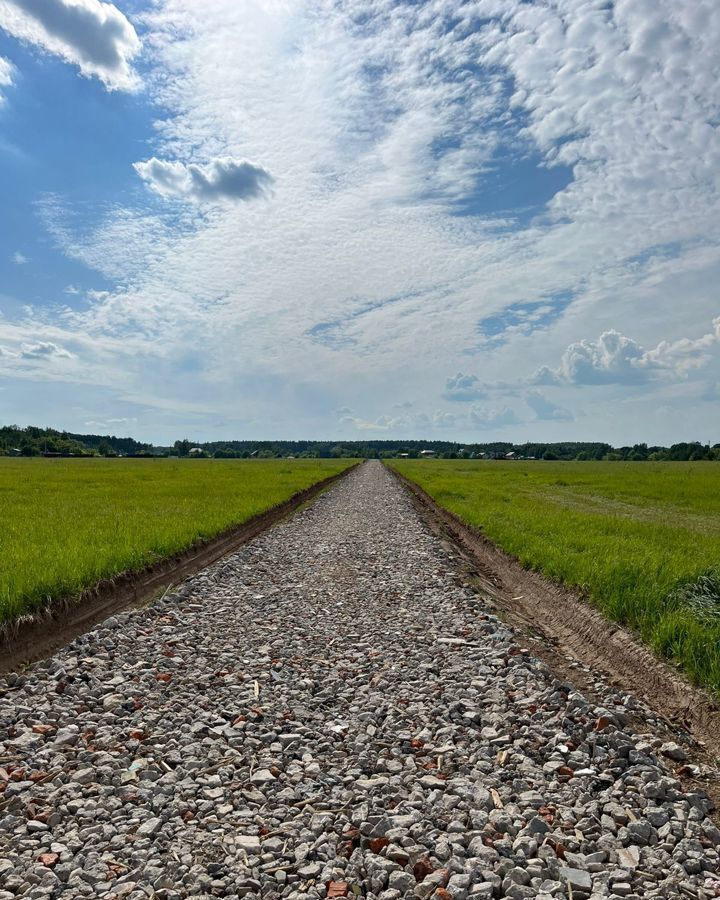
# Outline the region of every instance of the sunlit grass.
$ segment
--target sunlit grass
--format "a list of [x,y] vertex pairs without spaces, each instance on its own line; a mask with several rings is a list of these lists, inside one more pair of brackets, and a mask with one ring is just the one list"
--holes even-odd
[[104,577],[142,568],[160,558],[186,548],[199,539],[209,538],[283,501],[295,493],[347,467],[352,460],[87,460],[0,459],[0,621],[7,621],[41,606],[50,598],[72,596]]
[[720,465],[709,463],[635,463],[456,461],[415,460],[392,462],[401,473],[418,483],[439,502],[527,565],[582,591],[611,618],[634,627],[659,653],[678,662],[692,678],[720,692],[720,597],[712,593],[720,584],[716,572],[720,563]]

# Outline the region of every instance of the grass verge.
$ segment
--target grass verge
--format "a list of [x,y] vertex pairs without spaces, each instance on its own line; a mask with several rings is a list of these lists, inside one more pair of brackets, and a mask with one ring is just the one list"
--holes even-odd
[[419,485],[439,503],[530,567],[581,591],[610,618],[634,628],[659,654],[678,663],[693,680],[720,694],[720,467],[709,463],[610,463],[463,461],[410,460],[391,463],[398,471]]
[[51,599],[73,596],[100,580],[129,571],[138,571],[161,558],[183,550],[197,541],[210,538],[265,511],[306,488],[349,467],[351,460],[88,460],[1,459],[0,470],[0,622],[7,622],[40,608]]

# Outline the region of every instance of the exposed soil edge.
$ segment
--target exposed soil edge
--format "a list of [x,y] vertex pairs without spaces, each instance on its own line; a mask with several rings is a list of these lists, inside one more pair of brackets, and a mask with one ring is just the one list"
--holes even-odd
[[360,464],[356,463],[343,471],[328,477],[293,495],[281,503],[207,540],[197,542],[185,550],[161,559],[139,571],[123,573],[111,579],[104,579],[73,598],[57,598],[36,613],[5,624],[0,635],[0,672],[15,670],[23,665],[48,657],[59,648],[122,608],[140,603],[208,566],[247,543],[295,511]]
[[388,466],[393,474],[415,498],[419,510],[431,527],[439,524],[452,543],[472,565],[474,579],[504,613],[509,623],[530,634],[540,634],[545,643],[555,647],[558,661],[569,656],[602,675],[608,682],[636,696],[669,724],[684,731],[704,748],[706,757],[715,763],[720,756],[720,703],[706,691],[690,682],[669,664],[659,659],[627,629],[609,620],[577,593],[551,581],[541,574],[524,568],[517,559],[504,551],[478,531],[441,506],[418,485]]

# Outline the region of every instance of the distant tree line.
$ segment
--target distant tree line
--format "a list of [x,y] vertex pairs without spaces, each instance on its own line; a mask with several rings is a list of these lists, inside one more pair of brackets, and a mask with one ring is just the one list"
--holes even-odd
[[680,442],[667,447],[651,446],[643,443],[619,447],[600,442],[565,442],[521,443],[501,442],[467,443],[426,440],[302,441],[236,441],[194,442],[187,438],[175,441],[170,447],[142,443],[131,438],[111,435],[78,434],[33,426],[23,428],[13,425],[0,427],[0,456],[43,456],[169,457],[232,459],[237,458],[392,458],[402,454],[412,458],[418,458],[422,451],[433,451],[438,458],[451,459],[491,458],[500,459],[508,457],[551,460],[672,461],[720,460],[720,444],[709,445],[698,442]]
[[103,456],[153,456],[158,454],[152,445],[138,442],[131,438],[119,438],[107,435],[83,435],[32,426],[23,428],[13,425],[0,427],[0,455],[29,456],[62,456],[66,457]]

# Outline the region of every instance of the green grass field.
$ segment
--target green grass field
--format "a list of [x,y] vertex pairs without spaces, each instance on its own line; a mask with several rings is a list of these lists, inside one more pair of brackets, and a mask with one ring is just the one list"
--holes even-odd
[[581,590],[612,619],[631,625],[660,654],[679,663],[692,678],[720,693],[720,466],[712,463],[523,462],[410,460],[391,463],[399,472],[417,483],[437,501],[525,564]]
[[142,568],[161,557],[186,548],[199,539],[208,538],[283,501],[295,493],[348,467],[350,460],[202,460],[0,459],[0,623],[42,606],[49,598],[72,596],[102,578]]

